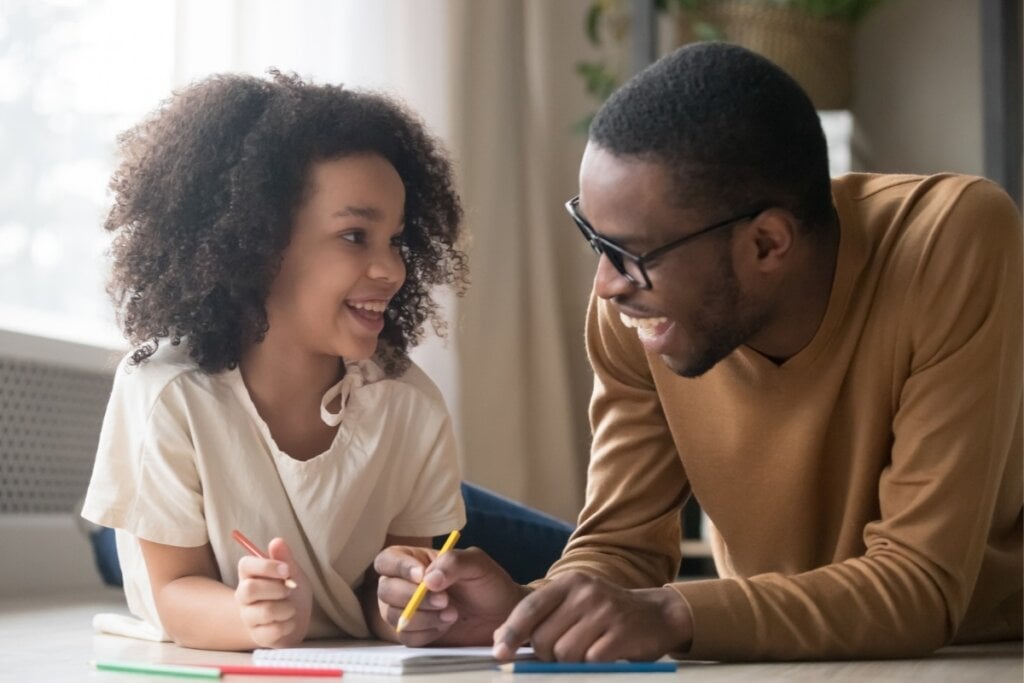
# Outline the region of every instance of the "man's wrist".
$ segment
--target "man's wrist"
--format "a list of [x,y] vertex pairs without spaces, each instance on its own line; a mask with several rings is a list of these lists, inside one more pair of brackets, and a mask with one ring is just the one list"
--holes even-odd
[[663,593],[661,603],[664,622],[667,628],[667,633],[673,634],[673,643],[669,649],[669,653],[687,653],[691,648],[693,636],[693,622],[692,613],[688,602],[683,595],[670,586],[665,586],[657,590]]

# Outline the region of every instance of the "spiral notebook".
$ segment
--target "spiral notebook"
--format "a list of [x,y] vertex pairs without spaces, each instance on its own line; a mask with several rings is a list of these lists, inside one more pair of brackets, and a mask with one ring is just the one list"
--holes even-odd
[[[490,647],[421,648],[411,648],[400,645],[377,644],[364,642],[343,643],[333,647],[307,647],[276,649],[258,649],[253,652],[252,663],[262,665],[308,667],[312,665],[325,665],[339,668],[348,673],[399,675],[487,669],[496,669],[500,662],[492,657]],[[533,659],[532,648],[526,647],[519,650],[515,659]]]

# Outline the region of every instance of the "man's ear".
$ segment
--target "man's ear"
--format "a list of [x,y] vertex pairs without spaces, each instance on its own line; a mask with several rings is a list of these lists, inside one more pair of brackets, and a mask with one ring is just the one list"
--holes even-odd
[[770,208],[762,212],[753,220],[748,229],[749,237],[752,241],[757,269],[766,273],[779,269],[790,254],[793,248],[798,228],[796,218],[787,210],[780,208]]

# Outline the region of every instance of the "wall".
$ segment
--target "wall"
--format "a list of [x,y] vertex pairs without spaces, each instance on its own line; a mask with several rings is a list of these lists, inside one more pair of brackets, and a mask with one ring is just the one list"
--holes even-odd
[[980,2],[966,0],[884,0],[859,26],[855,40],[852,163],[854,170],[924,173],[952,171],[982,175],[984,170],[981,51]]

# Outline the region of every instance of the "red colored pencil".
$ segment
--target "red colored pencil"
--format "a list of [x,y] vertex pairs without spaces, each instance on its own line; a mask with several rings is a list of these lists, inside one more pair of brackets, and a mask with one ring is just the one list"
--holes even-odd
[[[267,559],[266,555],[251,541],[240,531],[236,529],[232,531],[232,537],[251,554],[262,559]],[[289,578],[283,580],[287,587],[291,589],[297,588],[297,585],[293,579]]]
[[342,669],[330,668],[315,668],[249,665],[214,665],[224,675],[232,674],[253,675],[305,676],[316,677],[341,677],[343,673]]

